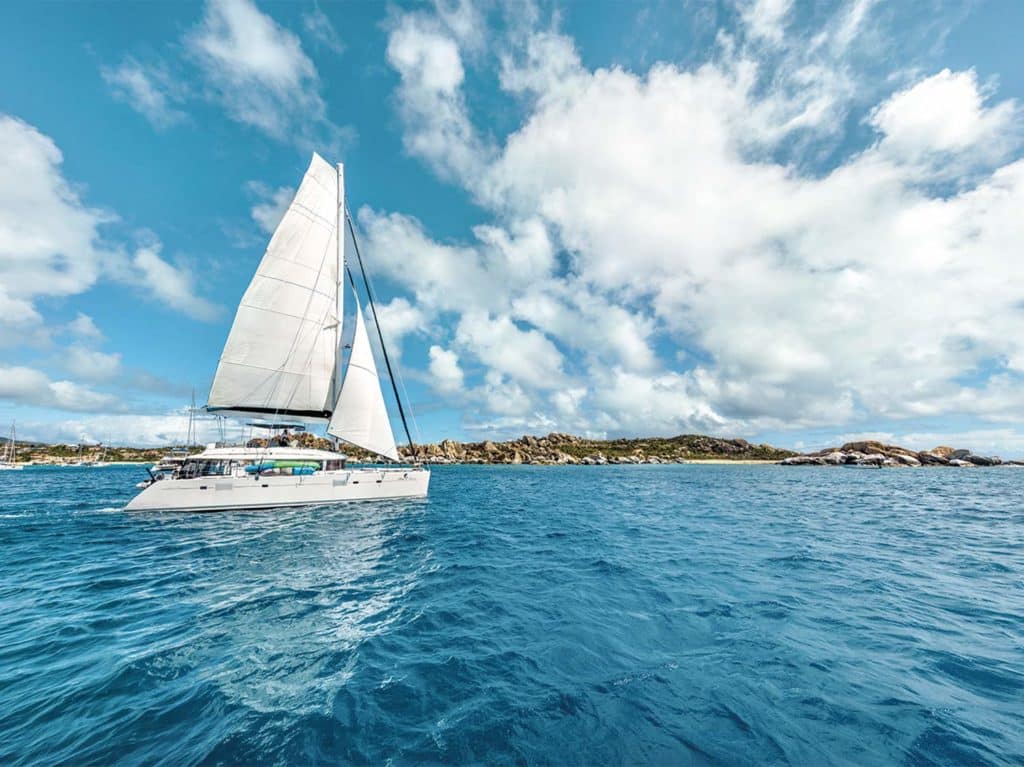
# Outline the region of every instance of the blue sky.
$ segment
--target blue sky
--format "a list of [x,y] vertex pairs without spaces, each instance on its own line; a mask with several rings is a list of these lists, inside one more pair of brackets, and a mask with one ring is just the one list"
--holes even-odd
[[1021,110],[1024,73],[1014,34],[1024,23],[1021,3],[751,0],[711,3],[277,3],[212,0],[202,3],[74,4],[7,3],[0,16],[0,416],[27,437],[160,444],[181,436],[190,388],[203,402],[235,309],[281,210],[315,150],[346,165],[347,190],[382,304],[382,326],[397,354],[422,439],[479,439],[558,430],[609,436],[702,432],[807,448],[872,435],[923,448],[944,442],[1005,455],[1024,455],[1024,171]]

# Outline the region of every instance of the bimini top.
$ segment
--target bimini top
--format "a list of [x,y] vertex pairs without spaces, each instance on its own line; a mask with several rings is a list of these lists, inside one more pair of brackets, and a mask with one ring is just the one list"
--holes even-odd
[[268,430],[284,430],[302,432],[306,431],[307,425],[299,422],[292,423],[276,422],[272,423],[258,422],[248,422],[245,426]]
[[254,461],[283,460],[310,461],[346,460],[347,456],[342,453],[315,449],[283,447],[207,447],[203,452],[190,456],[190,460]]

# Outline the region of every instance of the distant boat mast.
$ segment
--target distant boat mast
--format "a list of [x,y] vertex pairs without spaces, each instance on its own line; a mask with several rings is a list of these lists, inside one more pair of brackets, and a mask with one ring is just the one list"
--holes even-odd
[[196,445],[195,418],[196,403],[195,396],[195,388],[193,387],[192,389],[186,438],[186,446],[191,447]]

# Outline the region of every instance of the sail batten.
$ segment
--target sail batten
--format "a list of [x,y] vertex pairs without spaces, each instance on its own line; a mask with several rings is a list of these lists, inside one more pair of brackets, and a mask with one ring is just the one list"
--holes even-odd
[[356,322],[350,357],[336,405],[327,429],[328,433],[351,444],[396,461],[400,460],[362,312],[356,299]]
[[212,410],[260,413],[301,414],[307,417],[329,417],[333,406],[337,361],[337,334],[334,330],[340,321],[342,304],[338,289],[339,259],[337,211],[343,204],[340,171],[315,154],[293,200],[278,225],[255,274],[241,300],[212,385],[207,407]]

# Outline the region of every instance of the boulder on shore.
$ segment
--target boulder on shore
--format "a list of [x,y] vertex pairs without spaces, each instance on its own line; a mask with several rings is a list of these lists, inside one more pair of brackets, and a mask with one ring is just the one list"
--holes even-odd
[[808,465],[827,465],[825,460],[822,456],[804,455],[795,456],[789,457],[781,461],[781,465],[793,466]]

